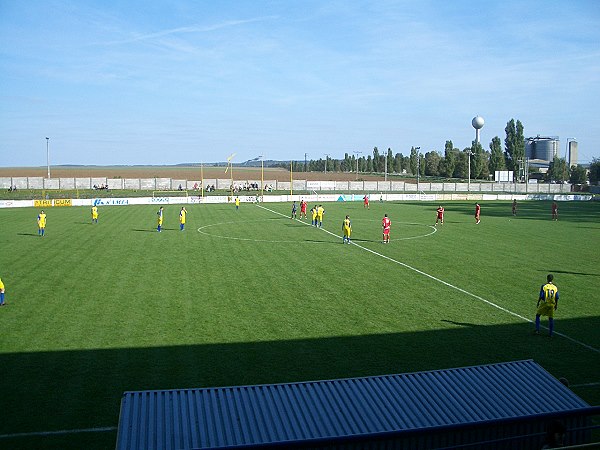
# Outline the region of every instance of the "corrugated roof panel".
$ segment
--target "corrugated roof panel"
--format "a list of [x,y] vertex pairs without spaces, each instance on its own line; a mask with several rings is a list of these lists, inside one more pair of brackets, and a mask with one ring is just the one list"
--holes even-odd
[[[123,395],[117,445],[117,449],[203,449],[332,438],[365,436],[381,433],[395,433],[534,416],[557,412],[590,410],[589,406],[532,360],[417,373],[299,383],[160,391],[127,392]],[[551,389],[553,396],[545,395]]]

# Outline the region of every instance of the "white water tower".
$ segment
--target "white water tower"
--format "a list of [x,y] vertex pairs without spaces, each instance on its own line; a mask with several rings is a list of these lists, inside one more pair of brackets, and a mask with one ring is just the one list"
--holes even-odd
[[484,119],[480,116],[478,115],[472,119],[472,125],[476,132],[476,136],[475,139],[477,143],[480,143],[480,131],[482,127],[483,129],[484,123]]

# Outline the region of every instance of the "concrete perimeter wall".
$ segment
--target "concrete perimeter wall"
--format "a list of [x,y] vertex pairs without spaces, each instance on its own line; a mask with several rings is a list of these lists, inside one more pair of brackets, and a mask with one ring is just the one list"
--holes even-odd
[[[418,184],[401,181],[317,181],[297,180],[287,181],[265,180],[261,184],[261,180],[249,180],[242,182],[234,180],[234,187],[243,192],[260,191],[263,187],[268,190],[285,191],[334,192],[344,192],[413,193],[465,193],[472,192],[495,193],[539,193],[554,194],[571,192],[571,184],[529,184],[507,183],[486,183],[480,182],[462,183],[440,182],[434,183],[422,182]],[[201,180],[190,180],[163,178],[135,179],[79,178],[54,178],[48,179],[40,177],[0,177],[0,189],[8,190],[11,186],[19,189],[48,190],[59,190],[92,189],[96,187],[106,186],[112,190],[124,189],[129,190],[165,191],[182,189],[190,191],[213,186],[218,190],[231,190],[231,179],[204,179],[204,187]],[[258,189],[249,187],[258,185]]]
[[[232,203],[236,197],[226,196],[198,196],[194,195],[185,197],[125,197],[121,198],[101,197],[90,199],[57,199],[35,200],[0,200],[0,208],[35,207],[41,208],[83,206],[109,206],[150,205],[155,204],[164,205]],[[467,194],[432,194],[410,193],[401,194],[397,193],[380,193],[371,195],[371,201],[427,201],[431,202],[446,201],[493,201],[502,200],[509,201],[513,199],[521,200],[572,201],[588,201],[592,199],[592,195],[572,194],[483,194],[479,193]],[[309,203],[320,202],[359,202],[363,200],[363,194],[335,193],[320,193],[305,195],[301,194],[289,195],[270,195],[262,197],[258,195],[239,195],[240,201],[244,203],[267,203],[299,201],[303,199]]]

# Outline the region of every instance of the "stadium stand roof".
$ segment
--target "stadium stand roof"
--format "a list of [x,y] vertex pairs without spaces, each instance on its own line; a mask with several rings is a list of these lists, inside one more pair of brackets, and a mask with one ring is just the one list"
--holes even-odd
[[560,418],[570,431],[568,444],[585,443],[589,438],[589,431],[576,431],[588,423],[590,416],[600,414],[600,407],[591,407],[533,360],[512,362],[424,372],[323,381],[228,387],[125,392],[122,398],[116,449],[209,449],[242,448],[383,448],[391,443],[397,448],[485,448],[484,442],[494,442],[492,448],[504,448],[499,444],[504,442],[507,448],[541,447],[545,429],[551,419]]

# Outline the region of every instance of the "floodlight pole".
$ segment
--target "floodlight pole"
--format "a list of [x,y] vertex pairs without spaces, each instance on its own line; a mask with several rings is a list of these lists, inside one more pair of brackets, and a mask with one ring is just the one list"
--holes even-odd
[[50,179],[50,172],[49,155],[49,137],[46,137],[47,145],[47,178]]

